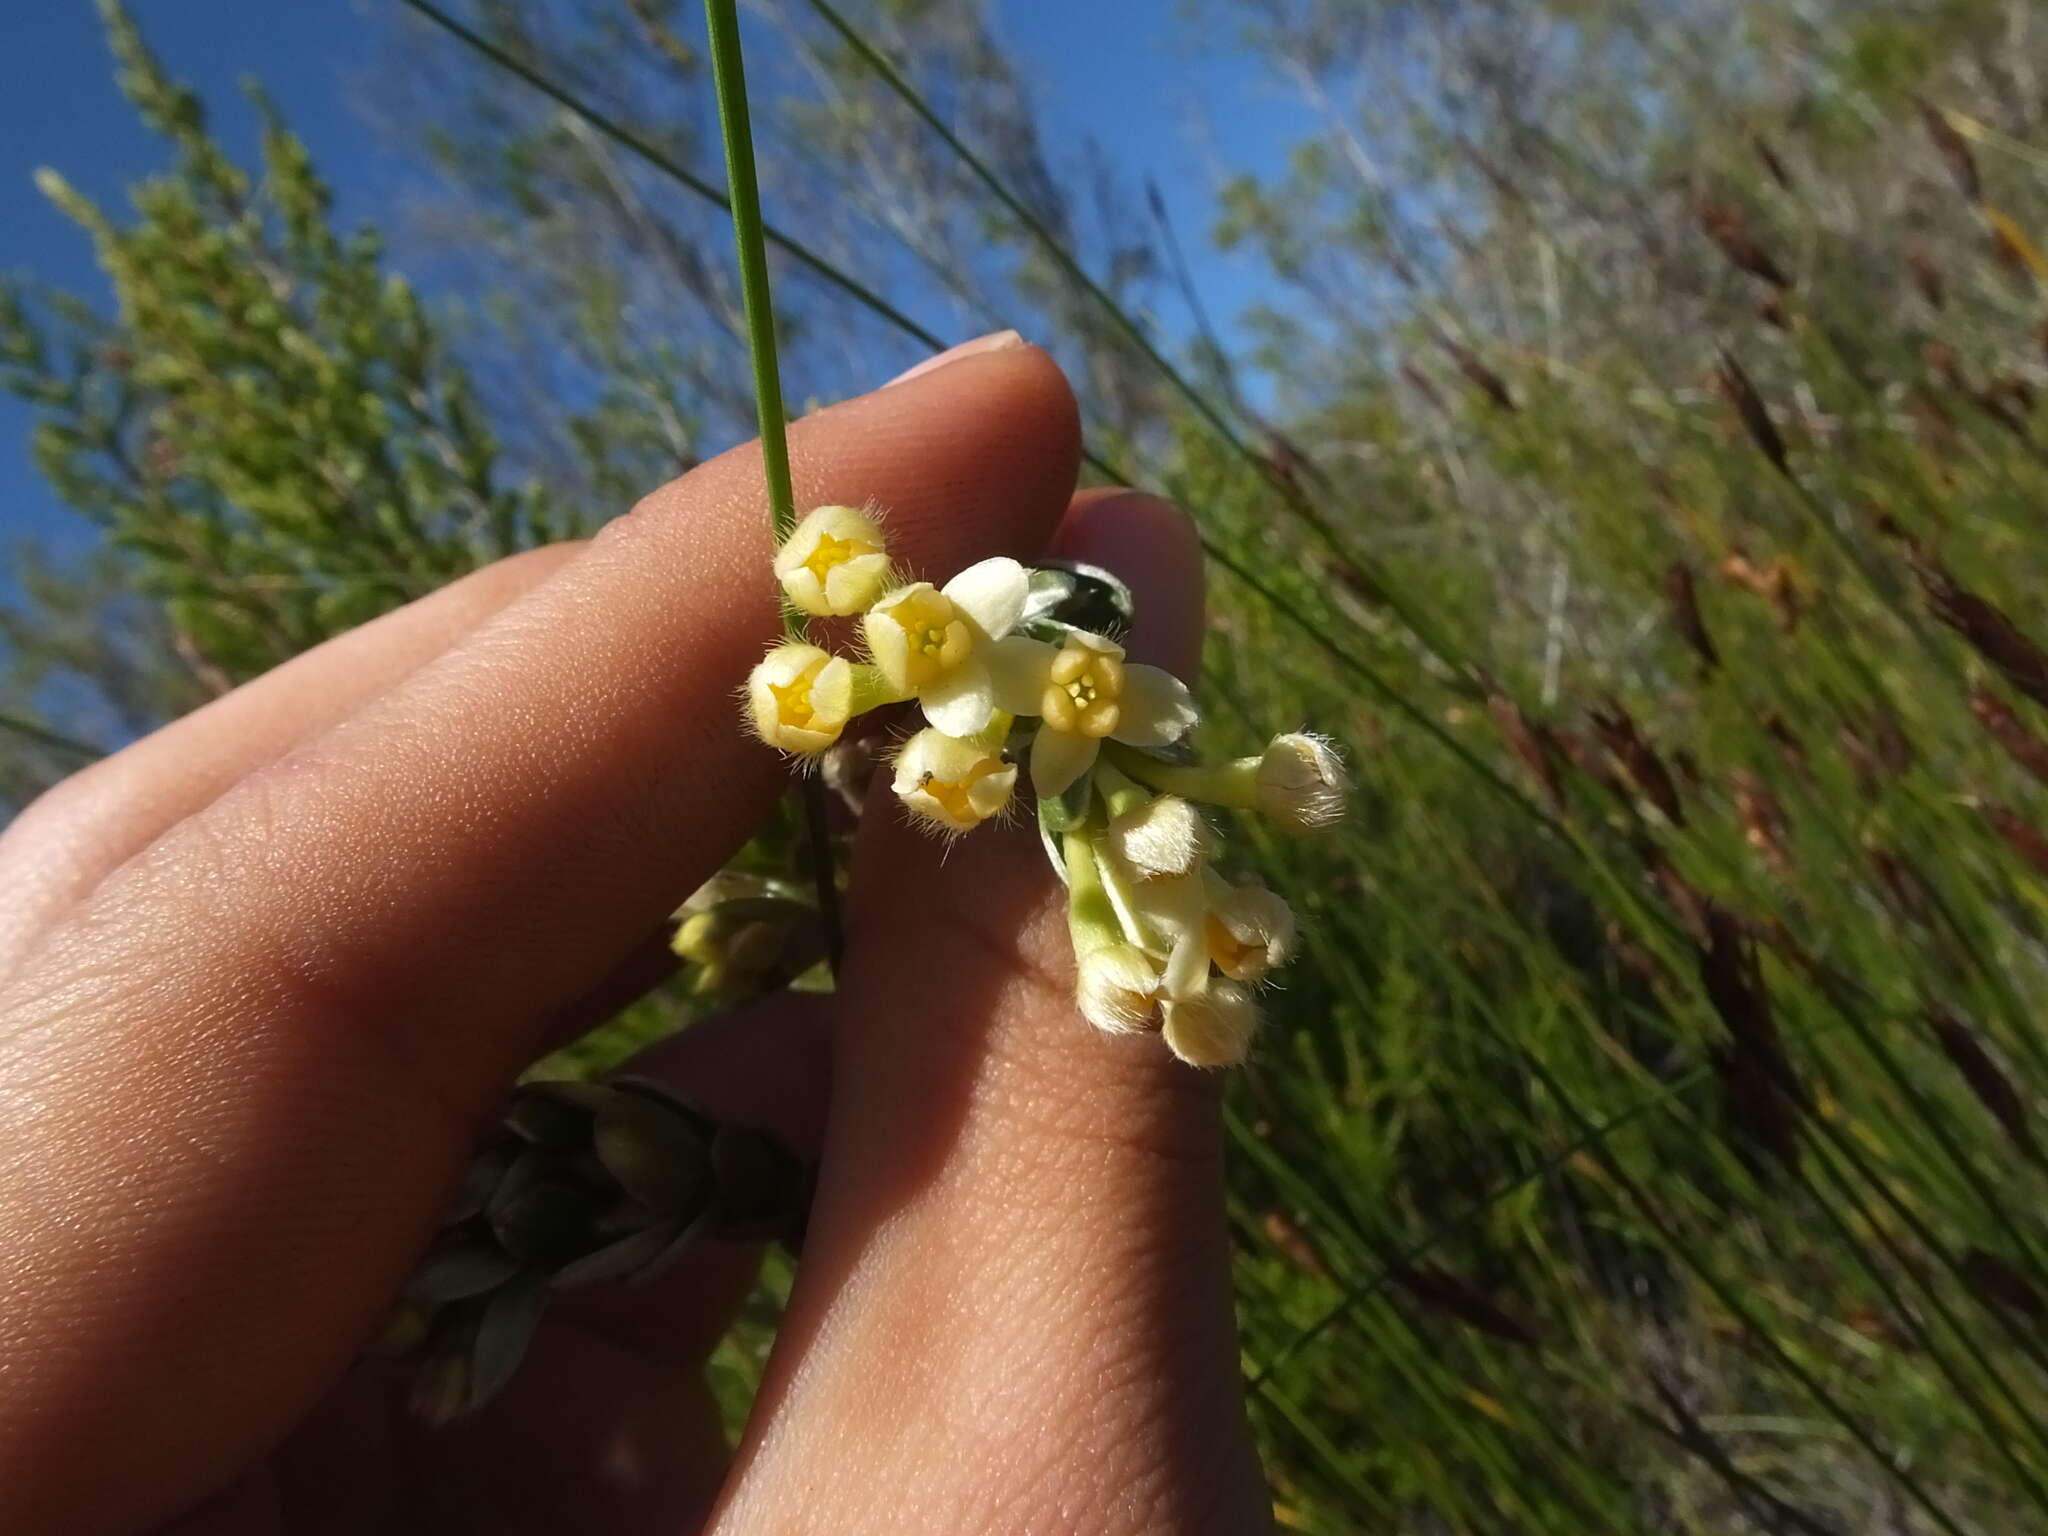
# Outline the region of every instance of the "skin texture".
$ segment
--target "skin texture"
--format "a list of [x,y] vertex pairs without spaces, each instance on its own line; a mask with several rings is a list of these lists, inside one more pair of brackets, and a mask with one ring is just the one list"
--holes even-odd
[[[1155,1041],[1099,1036],[1074,1013],[1060,895],[1027,831],[985,829],[944,857],[881,799],[862,823],[841,992],[826,1004],[791,998],[696,1029],[645,1064],[715,1110],[822,1149],[821,1185],[800,1275],[756,1411],[736,1452],[722,1445],[700,1370],[748,1283],[755,1255],[733,1248],[698,1254],[655,1290],[559,1305],[506,1397],[459,1431],[421,1436],[395,1414],[395,1382],[355,1361],[427,1238],[477,1131],[525,1063],[659,976],[662,918],[745,838],[787,779],[783,764],[739,733],[733,692],[777,627],[758,456],[750,446],[691,471],[590,541],[509,560],[303,656],[57,788],[0,839],[0,1531],[1239,1532],[1264,1528],[1267,1504],[1244,1424],[1228,1289],[1214,1083],[1175,1065]],[[1058,552],[1117,568],[1138,591],[1137,656],[1187,672],[1200,634],[1200,551],[1173,509],[1133,493],[1072,493],[1079,442],[1071,393],[1042,352],[1004,338],[793,427],[799,504],[880,502],[905,567],[938,579],[987,554]]]

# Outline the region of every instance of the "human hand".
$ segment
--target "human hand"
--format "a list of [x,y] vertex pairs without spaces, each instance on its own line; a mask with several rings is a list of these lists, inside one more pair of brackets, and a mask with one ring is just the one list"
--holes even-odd
[[[501,1531],[1250,1531],[1266,1524],[1264,1492],[1245,1429],[1230,1308],[1214,1086],[1145,1039],[1102,1035],[1076,1016],[1062,905],[1027,830],[987,831],[946,852],[903,825],[886,793],[860,830],[840,991],[829,1000],[788,997],[696,1028],[644,1066],[728,1121],[766,1125],[822,1157],[803,1263],[744,1442],[728,1456],[700,1370],[751,1279],[753,1254],[706,1247],[647,1292],[558,1302],[507,1394],[460,1430],[428,1435],[404,1422],[390,1378],[356,1361],[428,1238],[478,1130],[526,1063],[645,984],[669,912],[747,836],[787,779],[781,764],[740,732],[731,695],[777,624],[758,457],[749,447],[690,472],[590,541],[508,560],[302,657],[68,781],[0,837],[0,1530],[28,1532]],[[1186,674],[1199,640],[1200,551],[1177,514],[1129,493],[1072,494],[1078,445],[1072,397],[1042,352],[986,349],[792,427],[799,504],[879,500],[906,565],[940,575],[989,554],[1055,552],[1115,568],[1138,594],[1137,653]]]

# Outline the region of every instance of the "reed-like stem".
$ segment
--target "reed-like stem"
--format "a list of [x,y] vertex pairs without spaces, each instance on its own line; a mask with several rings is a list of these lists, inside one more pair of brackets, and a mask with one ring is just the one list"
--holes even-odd
[[[774,538],[778,544],[790,535],[796,520],[766,249],[735,0],[705,0],[709,50],[718,105],[758,422],[762,462]],[[826,935],[829,964],[837,977],[842,945],[836,876],[821,778],[814,774],[804,778],[802,788],[818,909]],[[784,627],[792,639],[803,639],[807,631],[803,615],[785,600],[783,607]]]
[[0,731],[11,733],[37,744],[78,758],[85,762],[95,761],[106,755],[102,749],[78,740],[32,720],[17,715],[0,713]]
[[[773,314],[743,63],[735,0],[706,0],[709,52],[715,84],[765,475],[775,538],[779,544],[794,528],[796,515],[789,463]],[[793,634],[801,632],[801,619],[789,614],[785,619]]]

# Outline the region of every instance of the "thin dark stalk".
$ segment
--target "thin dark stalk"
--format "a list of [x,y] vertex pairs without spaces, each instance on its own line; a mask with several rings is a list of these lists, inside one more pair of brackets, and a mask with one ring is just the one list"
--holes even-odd
[[[456,19],[428,0],[401,0],[407,6],[497,66],[510,73],[606,137],[701,198],[730,212],[732,205],[725,193],[689,170],[625,126],[562,89],[503,48]],[[773,226],[762,223],[763,240],[900,331],[936,351],[945,346],[940,337],[899,310],[871,288],[810,251],[803,244]]]
[[0,729],[15,734],[44,747],[82,759],[88,762],[97,760],[107,755],[104,750],[66,735],[30,719],[7,713],[0,713]]
[[[1874,1284],[1889,1307],[1952,1388],[1985,1433],[1986,1442],[1999,1454],[2038,1507],[2048,1511],[2048,1497],[2031,1469],[2017,1457],[2005,1428],[1955,1363],[1938,1346],[1932,1329],[1920,1320],[1872,1254],[1815,1185],[1809,1184],[1815,1207]],[[1952,1331],[1966,1354],[2027,1428],[2038,1448],[2044,1441],[2039,1420],[1990,1361],[1976,1339],[1899,1248],[1841,1170],[1822,1160],[1823,1169],[1899,1270],[1915,1278],[1934,1312]]]
[[1350,549],[1326,514],[1266,458],[1244,441],[1211,401],[1159,349],[1141,325],[1077,262],[1040,218],[951,129],[895,67],[826,0],[808,0],[812,8],[938,138],[962,165],[1103,313],[1232,453],[1254,469],[1286,502],[1337,559],[1365,573],[1379,590],[1383,602],[1437,658],[1457,671],[1463,664],[1447,640],[1415,613],[1374,561]]
[[[1614,1184],[1673,1256],[1695,1275],[1752,1340],[1826,1412],[1898,1486],[1901,1492],[1949,1536],[1965,1536],[1953,1518],[1936,1502],[1906,1464],[1885,1449],[1831,1390],[1756,1319],[1735,1287],[1691,1249],[1662,1215],[1641,1185],[1596,1141],[1591,1149]],[[1558,1104],[1584,1133],[1595,1128],[1575,1099],[1538,1056],[1516,1047],[1526,1064]]]

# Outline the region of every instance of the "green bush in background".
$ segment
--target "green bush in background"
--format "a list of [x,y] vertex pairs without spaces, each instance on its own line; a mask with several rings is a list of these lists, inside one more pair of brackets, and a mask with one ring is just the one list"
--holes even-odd
[[[1144,317],[1181,297],[1181,235],[1141,186],[1062,188],[1013,71],[978,6],[886,0],[847,18],[818,3],[779,6],[790,71],[761,106],[771,217],[803,238],[781,286],[795,393],[841,394],[889,370],[892,295],[935,280],[967,333],[1010,322],[1052,342],[1082,389],[1096,470],[1163,489],[1197,514],[1216,561],[1209,727],[1226,740],[1311,720],[1341,732],[1360,781],[1355,815],[1334,842],[1249,848],[1303,904],[1307,947],[1228,1106],[1244,1366],[1284,1528],[1314,1531],[2048,1532],[2048,1173],[2039,1138],[2048,853],[2048,561],[2044,561],[2048,20],[1994,0],[1455,0],[1433,7],[1266,0],[1193,7],[1190,35],[1256,50],[1322,119],[1280,179],[1225,188],[1215,232],[1272,273],[1258,356],[1232,364],[1202,321],[1182,348]],[[261,175],[233,165],[110,5],[124,85],[175,155],[119,219],[48,183],[98,243],[115,309],[20,291],[0,299],[0,366],[39,409],[38,462],[108,537],[90,570],[32,567],[7,642],[13,804],[73,762],[48,702],[89,686],[100,714],[132,732],[505,551],[586,529],[745,424],[751,405],[720,216],[671,174],[705,165],[707,85],[671,7],[651,0],[493,0],[468,18],[501,59],[427,45],[384,103],[446,171],[445,193],[409,216],[499,298],[460,310],[423,306],[364,235],[337,233],[305,151],[267,109]],[[718,1364],[738,1413],[772,1319],[773,1284]],[[577,1058],[593,1066],[688,1013],[658,996]]]

